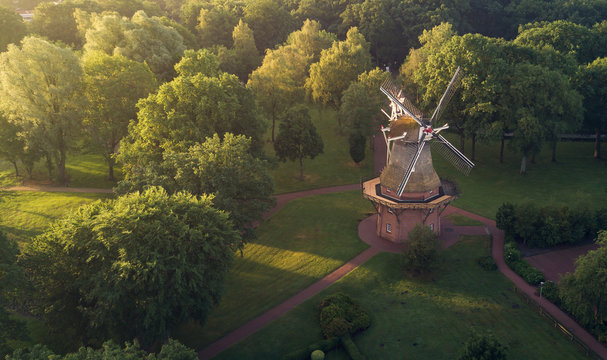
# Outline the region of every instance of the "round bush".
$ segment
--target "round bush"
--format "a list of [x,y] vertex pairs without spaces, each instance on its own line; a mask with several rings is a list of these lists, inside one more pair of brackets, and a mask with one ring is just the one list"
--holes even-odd
[[492,271],[497,270],[497,265],[495,261],[492,256],[483,256],[485,257],[480,257],[477,261],[480,266],[484,269],[488,271]]
[[312,352],[310,358],[312,360],[324,360],[325,358],[325,353],[321,350],[316,350]]

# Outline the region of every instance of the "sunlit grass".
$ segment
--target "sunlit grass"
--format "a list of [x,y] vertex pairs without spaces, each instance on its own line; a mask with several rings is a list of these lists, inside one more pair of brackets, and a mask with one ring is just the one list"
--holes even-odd
[[226,281],[226,291],[219,307],[213,311],[204,328],[192,323],[184,325],[176,337],[193,348],[200,349],[292,296],[339,267],[368,247],[359,238],[357,232],[358,221],[364,218],[368,212],[374,211],[371,204],[362,198],[357,190],[343,193],[323,195],[300,199],[289,203],[257,229],[258,239],[245,247],[244,257],[237,256],[235,264]]
[[[270,172],[275,182],[276,194],[330,186],[359,183],[361,178],[371,176],[373,169],[373,153],[367,145],[366,158],[358,165],[354,163],[349,154],[349,148],[347,136],[339,132],[336,112],[330,108],[322,109],[316,106],[310,106],[310,112],[312,120],[323,140],[324,146],[324,152],[313,159],[304,159],[304,181],[299,179],[299,165],[298,161],[279,162],[278,167]],[[270,134],[268,132],[266,145],[264,149],[267,154],[274,156],[273,143],[269,142]]]
[[10,238],[15,240],[21,244],[28,242],[30,238],[45,231],[53,221],[61,217],[71,210],[75,209],[82,205],[87,204],[96,200],[108,198],[113,195],[106,194],[74,193],[17,192],[8,191],[2,191],[0,194],[0,231],[2,231]]
[[[329,288],[302,304],[249,338],[219,355],[216,359],[258,359],[281,358],[286,354],[322,339],[318,322],[317,306],[322,298],[336,292],[344,292],[360,302],[372,315],[372,327],[353,338],[360,350],[370,359],[454,359],[473,330],[492,331],[503,344],[509,347],[508,359],[584,359],[585,357],[571,341],[532,309],[513,292],[513,284],[498,271],[484,271],[476,262],[478,257],[489,254],[489,236],[465,236],[444,252],[440,270],[424,279],[407,277],[400,269],[398,255],[385,253],[379,254]],[[342,349],[327,353],[327,359],[349,359]]]

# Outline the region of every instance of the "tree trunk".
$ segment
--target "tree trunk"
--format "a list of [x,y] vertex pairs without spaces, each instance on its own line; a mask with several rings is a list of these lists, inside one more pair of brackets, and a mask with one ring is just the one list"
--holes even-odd
[[460,133],[460,150],[463,154],[464,153],[465,147],[465,140],[464,135]]
[[536,153],[532,153],[530,162],[533,164],[537,163],[536,162]]
[[15,177],[19,177],[19,172],[17,164],[17,163],[16,159],[15,161],[11,161],[12,165],[13,164],[15,171]]
[[111,181],[115,181],[114,172],[114,163],[115,163],[114,159],[110,156],[108,160],[108,171],[109,169],[108,180]]
[[526,174],[526,170],[527,156],[525,155],[523,155],[521,162],[520,173],[521,175],[525,175]]
[[49,181],[52,181],[53,179],[52,175],[53,165],[52,159],[50,154],[48,153],[45,154],[46,160],[46,164],[48,172],[48,177]]
[[555,139],[552,144],[552,157],[551,161],[553,162],[557,162],[556,156],[557,146],[558,141],[559,140]]
[[66,168],[65,169],[66,161],[66,156],[65,149],[60,149],[60,155],[59,160],[57,165],[58,175],[58,184],[67,187]]
[[471,143],[472,149],[471,160],[473,161],[477,160],[475,158],[475,152],[476,138],[476,134],[472,134],[472,139],[471,137],[472,145]]
[[303,182],[304,179],[303,168],[303,157],[301,157],[299,158],[300,168],[300,178]]
[[271,140],[273,144],[275,140],[275,117],[273,114],[272,119],[272,123]]
[[595,131],[595,144],[593,157],[597,159],[601,158],[600,157],[600,133],[599,128],[596,128]]
[[502,136],[500,148],[499,160],[500,164],[503,164],[504,147],[505,139],[505,138],[506,137]]

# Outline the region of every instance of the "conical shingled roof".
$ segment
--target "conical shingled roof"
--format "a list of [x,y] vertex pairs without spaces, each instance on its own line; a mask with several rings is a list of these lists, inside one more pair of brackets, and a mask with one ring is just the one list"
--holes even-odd
[[[401,136],[406,130],[407,134],[404,139],[395,141],[391,152],[390,159],[388,164],[380,176],[380,184],[395,192],[397,191],[416,152],[418,146],[417,139],[419,129],[419,125],[410,117],[401,117],[390,126],[390,131],[393,136]],[[429,144],[426,144],[404,189],[404,193],[413,192],[417,193],[430,191],[440,186],[441,182],[433,166],[430,148]]]

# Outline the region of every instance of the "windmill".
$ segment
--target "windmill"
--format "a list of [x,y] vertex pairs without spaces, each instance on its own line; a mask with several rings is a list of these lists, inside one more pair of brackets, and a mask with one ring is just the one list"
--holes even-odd
[[396,242],[401,242],[416,223],[429,223],[432,229],[440,230],[440,213],[457,195],[455,187],[439,178],[432,164],[431,147],[441,154],[457,169],[467,175],[475,165],[439,133],[448,128],[448,123],[440,127],[435,127],[460,84],[463,76],[462,71],[458,67],[431,117],[427,119],[391,80],[387,79],[379,88],[389,99],[389,110],[381,110],[390,120],[389,127],[381,127],[387,149],[386,166],[378,178],[363,183],[363,196],[373,202],[379,214],[378,221],[378,235]]

